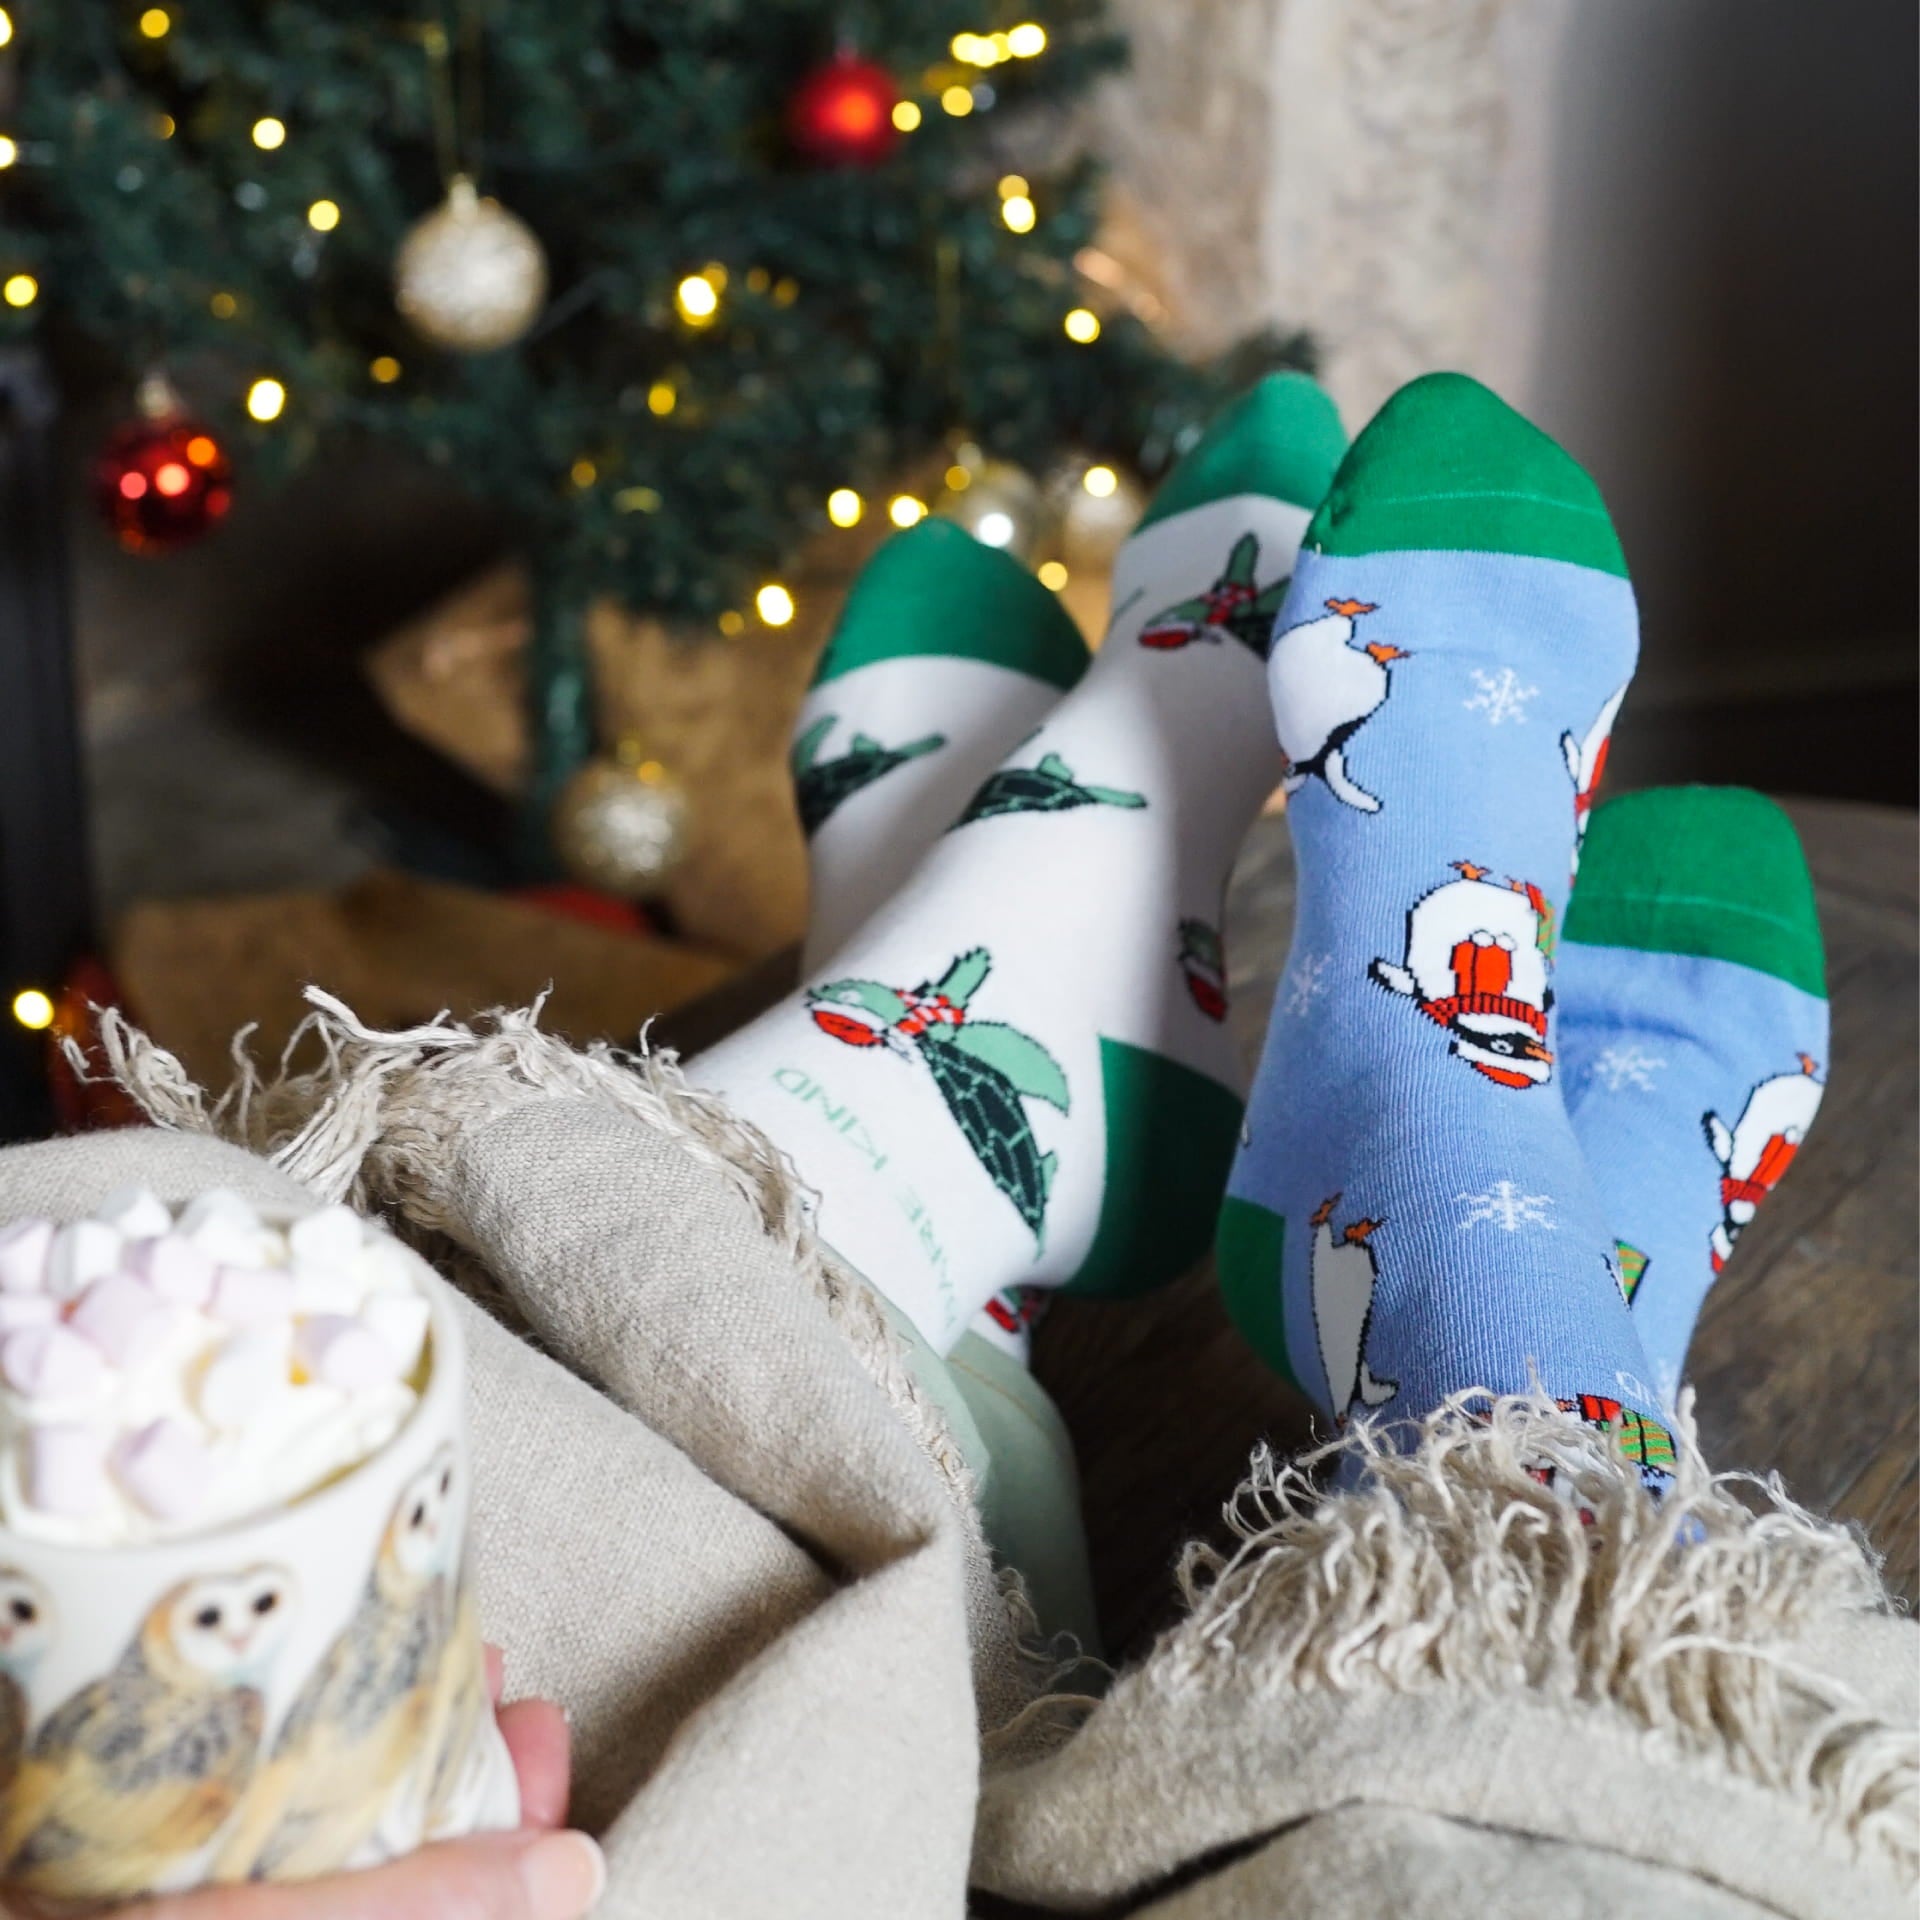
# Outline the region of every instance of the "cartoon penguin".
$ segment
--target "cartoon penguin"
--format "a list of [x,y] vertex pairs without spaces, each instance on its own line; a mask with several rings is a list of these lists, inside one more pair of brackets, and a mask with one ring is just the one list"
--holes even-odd
[[255,1567],[236,1574],[195,1578],[173,1587],[155,1604],[116,1666],[57,1708],[36,1734],[13,1783],[0,1832],[0,1881],[27,1891],[47,1891],[71,1899],[107,1899],[143,1891],[211,1840],[238,1803],[259,1757],[265,1713],[263,1680],[294,1613],[294,1576],[279,1567]]
[[1349,806],[1368,813],[1380,811],[1381,801],[1349,778],[1344,758],[1346,743],[1390,695],[1389,663],[1408,657],[1401,649],[1382,643],[1356,644],[1355,621],[1378,608],[1356,600],[1327,599],[1325,614],[1278,633],[1268,658],[1268,679],[1280,745],[1288,765],[1282,787],[1292,795],[1312,776],[1320,777],[1334,797]]
[[0,1793],[4,1791],[16,1774],[25,1749],[30,1710],[24,1682],[47,1649],[53,1637],[52,1604],[37,1580],[21,1569],[0,1566]]
[[1570,730],[1561,735],[1562,753],[1574,784],[1575,832],[1572,866],[1577,871],[1580,853],[1609,753],[1611,731],[1628,687],[1624,683],[1603,705],[1583,739],[1578,741]]
[[1799,1071],[1763,1080],[1751,1090],[1739,1119],[1731,1129],[1717,1113],[1709,1110],[1702,1118],[1708,1143],[1723,1172],[1720,1183],[1723,1217],[1711,1233],[1712,1270],[1717,1274],[1723,1269],[1740,1234],[1787,1169],[1811,1125],[1823,1097],[1824,1083],[1816,1078],[1816,1061],[1801,1053]]
[[220,1856],[219,1877],[298,1878],[343,1865],[379,1823],[390,1793],[423,1749],[449,1626],[448,1570],[455,1543],[454,1458],[449,1444],[406,1484],[386,1529],[372,1573],[357,1608],[297,1695],[276,1737],[272,1756]]
[[1526,882],[1493,883],[1485,869],[1464,861],[1452,865],[1463,877],[1429,892],[1409,911],[1404,965],[1377,958],[1369,971],[1379,986],[1413,999],[1421,1011],[1452,1035],[1451,1053],[1500,1086],[1519,1090],[1549,1082],[1554,1057],[1545,1044],[1553,998],[1541,936],[1551,917],[1550,904],[1538,888]]
[[1310,1249],[1311,1295],[1317,1335],[1337,1426],[1345,1427],[1356,1403],[1369,1410],[1383,1404],[1397,1392],[1398,1381],[1376,1379],[1365,1356],[1377,1270],[1370,1238],[1384,1222],[1362,1218],[1335,1234],[1330,1223],[1340,1195],[1335,1192],[1310,1216],[1314,1234]]

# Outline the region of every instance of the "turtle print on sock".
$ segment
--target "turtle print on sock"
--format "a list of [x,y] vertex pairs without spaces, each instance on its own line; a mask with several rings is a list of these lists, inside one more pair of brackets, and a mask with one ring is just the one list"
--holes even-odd
[[946,737],[938,732],[890,749],[863,733],[855,733],[845,753],[824,762],[817,758],[820,747],[838,723],[837,715],[825,715],[804,731],[794,743],[791,758],[797,804],[803,831],[809,840],[844,801],[907,762],[934,752],[947,745]]
[[991,956],[979,947],[957,957],[939,980],[903,991],[872,980],[843,979],[809,990],[806,1003],[814,1023],[829,1036],[853,1047],[884,1046],[898,1056],[922,1061],[981,1166],[1043,1246],[1045,1210],[1057,1168],[1057,1154],[1040,1152],[1022,1101],[1036,1098],[1069,1113],[1069,1088],[1061,1068],[1042,1044],[1008,1024],[970,1019],[969,1003],[991,973]]
[[975,821],[1009,814],[1057,812],[1095,805],[1143,810],[1148,804],[1143,793],[1080,783],[1060,756],[1048,752],[1033,768],[1003,767],[987,778],[949,831],[955,831]]
[[1156,650],[1177,650],[1195,642],[1216,643],[1228,638],[1248,648],[1260,660],[1266,658],[1274,621],[1290,581],[1285,576],[1262,588],[1256,584],[1259,549],[1258,537],[1249,531],[1234,543],[1221,576],[1204,593],[1173,603],[1146,621],[1138,634],[1140,646]]

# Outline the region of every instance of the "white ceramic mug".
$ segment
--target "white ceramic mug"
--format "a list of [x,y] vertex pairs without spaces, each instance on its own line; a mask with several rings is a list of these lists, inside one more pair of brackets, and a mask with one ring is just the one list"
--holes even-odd
[[431,1309],[426,1379],[418,1401],[391,1440],[341,1476],[268,1513],[189,1537],[133,1546],[88,1547],[49,1543],[0,1527],[0,1896],[87,1903],[245,1878],[296,1878],[393,1857],[432,1839],[517,1823],[517,1787],[487,1694],[482,1649],[464,1568],[470,1468],[464,1417],[464,1352],[446,1284],[413,1254],[401,1249]]

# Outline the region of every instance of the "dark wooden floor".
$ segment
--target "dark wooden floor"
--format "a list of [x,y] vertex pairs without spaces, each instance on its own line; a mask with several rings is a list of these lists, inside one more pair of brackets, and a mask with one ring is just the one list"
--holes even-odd
[[[1916,815],[1831,801],[1791,804],[1817,881],[1829,960],[1833,1023],[1829,1094],[1809,1142],[1709,1298],[1690,1358],[1704,1449],[1718,1465],[1778,1471],[1794,1496],[1862,1525],[1885,1559],[1891,1584],[1912,1603],[1920,1594],[1920,1299],[1916,1286],[1916,1069],[1920,1064],[1920,974],[1916,961]],[[1219,1512],[1260,1436],[1289,1451],[1312,1436],[1308,1403],[1265,1371],[1225,1318],[1209,1269],[1153,1299],[1123,1306],[1060,1301],[1038,1334],[1035,1369],[1059,1405],[1078,1446],[1095,1583],[1110,1655],[1130,1653],[1171,1612],[1170,1566],[1184,1539],[1219,1531]],[[1290,931],[1294,881],[1285,823],[1276,817],[1259,825],[1237,869],[1230,909],[1236,1030],[1250,1057],[1256,1052]]]

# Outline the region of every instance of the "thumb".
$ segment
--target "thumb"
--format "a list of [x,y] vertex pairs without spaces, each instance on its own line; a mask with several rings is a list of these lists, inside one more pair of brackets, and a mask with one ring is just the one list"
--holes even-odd
[[380,1867],[284,1885],[253,1884],[215,1887],[138,1905],[123,1912],[122,1920],[577,1920],[597,1902],[607,1873],[599,1847],[586,1835],[575,1831],[524,1831],[477,1835],[429,1846]]

